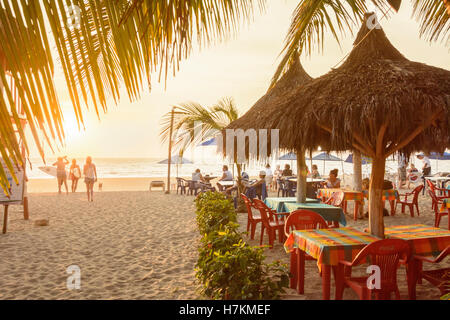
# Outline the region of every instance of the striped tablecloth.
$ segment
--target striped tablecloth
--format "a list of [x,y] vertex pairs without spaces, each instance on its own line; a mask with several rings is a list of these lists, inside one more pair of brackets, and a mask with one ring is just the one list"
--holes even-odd
[[331,222],[338,222],[344,226],[347,224],[344,212],[343,212],[342,208],[329,205],[321,203],[285,203],[284,206],[286,210],[285,212],[292,212],[299,209],[303,209],[313,211],[317,213],[323,217],[326,221]]
[[[382,201],[389,200],[395,200],[399,198],[399,194],[397,190],[391,189],[387,190],[383,190],[382,197]],[[365,198],[368,198],[369,194],[367,190],[366,189],[363,193]]]
[[392,238],[402,239],[409,242],[413,251],[412,254],[431,256],[436,256],[448,246],[450,245],[450,231],[421,224],[417,224],[413,225],[408,225],[387,227],[385,230],[385,237]]
[[323,265],[337,266],[340,260],[352,261],[356,256],[366,245],[381,239],[372,235],[355,229],[350,227],[337,228],[302,231],[297,230],[292,232],[289,236],[284,245],[285,251],[288,253],[297,248],[304,251],[311,256],[316,259],[319,270],[321,270]]
[[[287,208],[285,207],[285,203],[296,203],[297,201],[296,197],[269,197],[264,200],[264,201],[267,206],[272,209],[277,211],[278,212],[288,212]],[[306,198],[306,203],[319,203],[319,199],[314,199]]]
[[364,195],[362,192],[350,190],[346,190],[335,188],[323,188],[318,190],[318,194],[317,197],[321,199],[328,199],[335,192],[341,191],[344,192],[344,201],[357,201],[362,202],[364,199]]

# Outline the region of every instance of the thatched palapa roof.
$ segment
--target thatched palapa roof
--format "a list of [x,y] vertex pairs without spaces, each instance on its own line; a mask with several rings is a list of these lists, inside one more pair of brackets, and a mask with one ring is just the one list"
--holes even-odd
[[[445,148],[450,146],[450,71],[408,60],[390,43],[382,29],[369,30],[364,22],[355,41],[355,45],[345,62],[341,66],[318,78],[308,81],[287,94],[260,99],[254,107],[241,118],[231,124],[228,128],[265,128],[280,129],[280,147],[295,150],[305,149],[314,151],[318,147],[328,151],[360,150],[365,155],[374,156],[378,147],[386,156],[398,150],[405,153],[410,153],[418,150],[442,152]],[[380,141],[380,130],[383,137]]]

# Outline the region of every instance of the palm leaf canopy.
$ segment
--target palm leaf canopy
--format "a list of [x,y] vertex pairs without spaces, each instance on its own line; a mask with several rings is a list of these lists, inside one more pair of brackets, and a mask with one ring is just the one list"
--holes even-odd
[[[420,63],[409,61],[389,42],[383,30],[376,28],[369,30],[364,22],[355,40],[355,46],[345,62],[338,68],[297,88],[294,93],[272,100],[270,105],[264,111],[264,116],[260,117],[257,113],[232,123],[231,128],[280,128],[279,147],[291,150],[316,150],[319,146],[326,151],[335,151],[358,150],[367,156],[374,157],[380,146],[387,157],[399,150],[406,155],[418,150],[442,152],[450,146],[450,71]],[[383,139],[379,140],[381,131]]]
[[[214,0],[210,1],[196,0],[113,0],[60,0],[20,1],[0,0],[0,155],[5,161],[9,171],[13,172],[13,166],[24,167],[24,161],[19,142],[23,141],[26,157],[29,152],[20,114],[24,114],[41,156],[44,157],[41,135],[50,147],[57,141],[59,145],[64,143],[63,117],[55,84],[53,80],[55,50],[59,59],[58,65],[63,71],[69,96],[80,127],[84,125],[84,107],[92,107],[99,117],[101,111],[107,111],[107,99],[111,96],[117,104],[120,99],[120,89],[123,85],[131,102],[139,98],[142,91],[151,87],[151,72],[156,72],[159,78],[166,78],[169,71],[177,72],[180,61],[188,57],[195,42],[202,46],[224,39],[231,33],[235,33],[240,22],[247,20],[252,16],[254,8],[264,9],[264,0]],[[0,185],[7,195],[9,185],[5,171],[0,165]]]

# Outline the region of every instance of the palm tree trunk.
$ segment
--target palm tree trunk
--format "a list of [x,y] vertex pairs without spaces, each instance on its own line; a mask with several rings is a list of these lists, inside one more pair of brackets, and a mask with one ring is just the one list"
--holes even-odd
[[305,149],[301,149],[297,151],[297,203],[305,203],[306,201],[306,180],[307,174],[305,156]]
[[373,159],[369,193],[369,227],[370,233],[381,238],[384,238],[384,230],[383,211],[384,205],[382,202],[382,196],[384,179],[385,169],[385,157],[377,157]]
[[[356,191],[362,191],[362,157],[360,151],[354,151],[353,154],[353,189]],[[359,207],[359,212],[360,216],[363,212],[365,206],[361,205]]]

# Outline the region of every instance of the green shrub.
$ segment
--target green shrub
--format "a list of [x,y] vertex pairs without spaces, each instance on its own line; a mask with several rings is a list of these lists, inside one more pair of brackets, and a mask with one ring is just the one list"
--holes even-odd
[[219,230],[230,222],[236,223],[237,219],[233,203],[222,194],[217,192],[207,192],[199,195],[196,200],[197,212],[196,210],[197,218],[197,223],[201,234],[209,233],[214,231]]
[[270,264],[264,264],[264,258],[263,249],[258,247],[252,247],[245,243],[241,235],[238,231],[239,226],[236,222],[236,216],[232,203],[219,193],[208,192],[201,195],[196,199],[197,211],[197,221],[202,238],[199,253],[196,276],[202,285],[202,292],[208,297],[215,299],[278,299],[289,281],[287,266],[277,262]]

